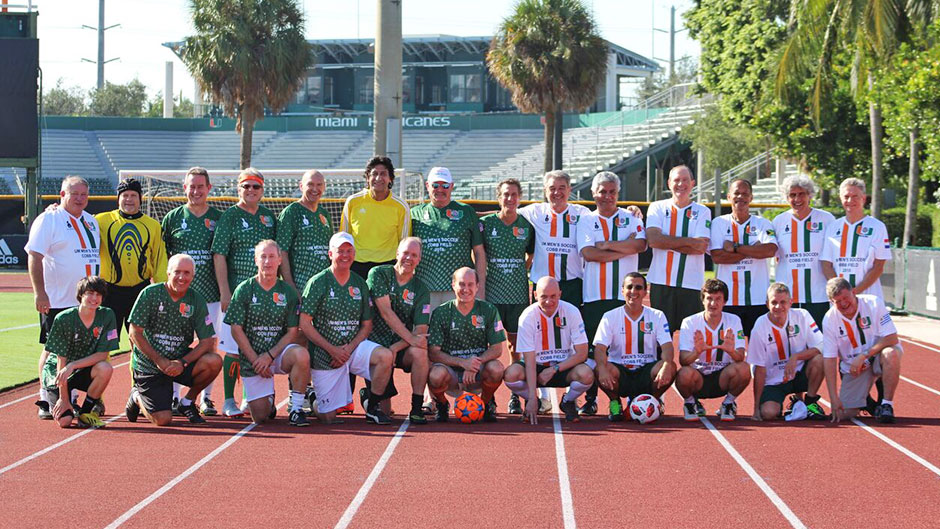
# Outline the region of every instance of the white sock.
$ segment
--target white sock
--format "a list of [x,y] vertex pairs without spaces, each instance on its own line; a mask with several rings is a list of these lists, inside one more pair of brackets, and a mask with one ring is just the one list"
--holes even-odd
[[290,393],[290,411],[295,411],[300,410],[304,399],[304,392],[292,391]]
[[592,386],[586,385],[576,381],[572,381],[570,385],[568,390],[563,397],[562,401],[568,401],[575,400]]
[[529,400],[529,395],[528,386],[525,380],[514,382],[505,382],[505,384],[510,390],[521,398],[525,400]]
[[174,381],[173,386],[173,397],[179,399],[179,398],[181,394],[182,385]]
[[882,405],[891,405],[893,408],[893,400],[883,399],[882,400]]
[[48,401],[49,403],[51,398],[47,389],[43,387],[44,388],[40,388],[40,400],[44,401],[48,403]]
[[724,404],[730,404],[735,402],[735,396],[729,393],[725,396],[723,403]]
[[207,398],[211,400],[211,395],[214,384],[214,380],[201,392],[203,403]]
[[185,397],[180,398],[179,401],[181,406],[187,406],[191,405],[193,401],[189,399],[184,396]]
[[72,389],[70,393],[70,397],[72,402],[77,401],[77,400],[79,396],[79,391],[75,389]]
[[689,404],[693,404],[695,403],[695,399],[694,395],[690,395],[689,397],[685,398],[684,403]]
[[550,399],[549,389],[546,387],[541,387],[543,388],[539,388],[539,398],[542,399]]

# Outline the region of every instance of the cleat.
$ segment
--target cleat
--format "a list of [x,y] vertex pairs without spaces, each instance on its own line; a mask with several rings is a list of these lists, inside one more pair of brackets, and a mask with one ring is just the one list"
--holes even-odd
[[449,418],[449,402],[436,402],[436,422],[447,422]]
[[355,405],[351,402],[346,405],[337,409],[336,411],[337,415],[352,415],[355,409],[354,406]]
[[306,415],[303,409],[296,410],[290,411],[289,416],[289,425],[297,427],[305,427],[311,424]]
[[222,412],[224,416],[229,417],[240,417],[244,415],[242,411],[235,402],[235,399],[225,399]]
[[512,415],[523,415],[523,408],[521,404],[519,396],[515,394],[512,394],[507,407],[508,413]]
[[105,406],[103,402],[103,399],[99,399],[96,404],[92,407],[92,411],[98,414],[99,418],[105,414]]
[[495,401],[495,399],[491,399],[487,404],[486,402],[482,420],[485,422],[497,422],[497,407]]
[[179,408],[180,415],[186,417],[191,424],[206,424],[206,420],[202,418],[197,407],[194,402],[189,403],[191,404],[184,406],[182,404]]
[[814,402],[814,403],[807,405],[807,418],[811,420],[824,420],[830,418],[823,410],[818,403]]
[[704,407],[698,399],[696,399],[693,406],[696,414],[699,417],[704,417],[707,415]]
[[722,404],[720,416],[720,420],[725,422],[734,421],[737,407],[735,401],[730,403]]
[[550,399],[544,398],[539,398],[539,414],[549,414],[553,411],[553,407]]
[[313,388],[308,387],[305,392],[304,399],[301,408],[308,414],[313,412],[313,404],[316,399],[316,394]]
[[596,415],[597,411],[597,404],[595,399],[586,399],[584,404],[579,408],[579,415],[587,415],[591,416]]
[[369,396],[367,388],[364,387],[359,390],[359,396],[360,402],[362,409],[368,411]]
[[611,422],[623,422],[625,419],[623,411],[623,407],[619,399],[615,399],[610,401],[609,405],[609,409],[608,420]]
[[877,418],[879,423],[887,424],[891,424],[895,423],[895,417],[892,404],[880,404],[880,412]]
[[273,395],[268,396],[270,408],[268,419],[271,420],[275,419],[277,415],[277,407],[275,401],[275,396]]
[[50,410],[50,407],[48,402],[41,400],[39,400],[34,403],[38,408],[38,418],[41,420],[49,420],[53,419],[53,415]]
[[386,425],[391,424],[391,418],[383,411],[377,406],[372,410],[366,410],[365,415],[367,422],[373,423],[377,425]]
[[98,429],[105,428],[106,424],[102,421],[96,412],[92,411],[91,412],[80,414],[78,417],[78,421],[82,426],[93,429]]
[[699,415],[695,403],[683,403],[684,419],[687,421],[694,421],[698,419]]
[[131,393],[126,404],[125,413],[128,421],[133,423],[137,421],[140,414],[140,407],[135,397],[137,393],[135,388]]
[[179,398],[174,397],[171,405],[172,416],[184,416],[180,410],[181,406]]
[[215,416],[219,414],[213,402],[210,398],[204,397],[201,404],[200,408],[201,414],[207,416]]
[[565,418],[566,422],[580,422],[580,416],[578,410],[578,406],[574,400],[567,401],[563,398],[559,406],[561,410],[565,413]]
[[250,414],[249,403],[246,398],[245,400],[244,397],[239,407],[240,410],[243,416],[250,417]]

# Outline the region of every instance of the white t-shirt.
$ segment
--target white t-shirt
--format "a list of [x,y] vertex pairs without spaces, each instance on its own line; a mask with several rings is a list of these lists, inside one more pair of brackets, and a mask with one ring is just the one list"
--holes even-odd
[[790,210],[774,218],[773,222],[778,248],[777,255],[779,259],[776,269],[776,281],[786,284],[790,289],[793,303],[819,303],[828,301],[825,290],[826,282],[820,263],[820,258],[826,237],[827,228],[836,220],[832,214],[823,210],[813,209],[805,219],[799,221]]
[[[721,345],[724,340],[724,333],[729,329],[734,330],[735,340],[735,349],[743,349],[746,345],[741,320],[737,315],[723,312],[721,320],[716,328],[710,328],[705,319],[704,311],[685,318],[681,323],[679,340],[680,346],[680,351],[694,351],[694,335],[697,330],[702,332],[706,345]],[[731,356],[719,349],[711,349],[702,353],[693,363],[693,367],[705,375],[719,371],[734,361]]]
[[[646,239],[645,231],[642,221],[623,208],[618,208],[615,214],[608,218],[602,216],[595,211],[582,216],[578,225],[578,252],[601,241],[624,241],[632,236],[637,239]],[[628,273],[636,271],[638,267],[638,254],[632,254],[610,262],[595,262],[584,260],[583,300],[585,303],[601,300],[623,300],[621,286],[624,276]]]
[[54,210],[41,213],[32,224],[25,250],[36,252],[43,255],[43,275],[46,293],[50,302],[50,308],[57,309],[77,306],[76,291],[77,282],[83,277],[100,274],[100,234],[98,224],[92,215],[83,211],[79,217],[74,217],[61,205]]
[[[647,211],[646,230],[657,228],[661,230],[662,234],[677,237],[710,238],[711,211],[703,205],[693,202],[684,208],[677,208],[671,198],[651,203]],[[688,289],[699,290],[704,282],[705,258],[704,254],[688,255],[676,251],[652,248],[652,261],[647,278],[651,284],[679,287]]]
[[[778,327],[771,322],[767,313],[757,319],[751,333],[747,354],[747,361],[752,365],[765,367],[766,371],[765,385],[778,385],[783,383],[784,369],[790,357],[811,348],[822,350],[823,336],[809,312],[803,309],[796,308],[789,311],[787,322],[784,327]],[[796,371],[801,370],[805,362],[797,361]]]
[[[867,215],[855,223],[849,223],[844,216],[830,224],[827,230],[826,238],[820,259],[832,263],[837,276],[846,278],[853,287],[862,280],[867,272],[872,268],[875,259],[891,260],[892,256],[886,228],[882,222]],[[883,297],[880,278],[863,293]]]
[[602,315],[593,344],[606,346],[608,361],[625,366],[629,370],[638,369],[644,365],[658,361],[657,347],[672,342],[669,326],[664,313],[651,307],[644,307],[640,317],[634,320],[630,318],[625,305],[611,310]]
[[556,364],[564,361],[575,354],[574,346],[589,343],[579,308],[561,299],[555,313],[549,317],[544,314],[537,303],[529,306],[522,313],[519,319],[516,349],[519,354],[531,351],[535,351],[535,359],[538,364]]
[[[728,286],[730,297],[727,304],[733,306],[743,306],[764,305],[766,301],[766,291],[769,285],[769,269],[767,259],[748,258],[733,264],[716,264],[716,277]],[[752,215],[743,223],[736,222],[730,213],[712,220],[710,249],[722,249],[725,241],[751,246],[770,243],[777,244],[772,223],[765,218]]]
[[548,275],[560,281],[581,278],[583,273],[581,258],[577,245],[577,227],[580,217],[590,212],[589,208],[576,204],[569,204],[567,210],[556,214],[549,203],[542,202],[528,205],[518,210],[519,214],[535,228],[535,244],[533,262],[530,273],[531,282],[535,283],[542,277]]
[[823,318],[823,335],[824,339],[822,353],[825,358],[840,357],[840,369],[842,373],[849,373],[852,360],[860,354],[866,354],[877,340],[898,332],[882,300],[872,295],[858,295],[858,309],[854,318],[846,319],[836,306],[832,306]]

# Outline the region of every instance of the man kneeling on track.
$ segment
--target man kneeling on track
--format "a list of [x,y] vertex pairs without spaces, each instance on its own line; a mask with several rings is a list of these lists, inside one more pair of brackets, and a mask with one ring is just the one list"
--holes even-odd
[[437,404],[436,418],[437,422],[446,422],[448,418],[449,403],[445,395],[449,391],[480,391],[485,407],[483,421],[493,422],[497,420],[494,393],[502,382],[505,368],[499,359],[507,346],[506,335],[496,307],[485,301],[476,299],[478,288],[478,277],[475,271],[467,266],[455,270],[451,280],[456,299],[445,302],[434,310],[431,317],[429,339],[429,359],[432,363],[428,380],[428,387]]
[[[111,309],[100,305],[107,291],[107,283],[99,276],[90,276],[78,280],[76,296],[80,306],[63,310],[54,319],[44,347],[46,358],[43,371],[43,382],[54,403],[52,411],[53,417],[60,427],[65,428],[70,426],[77,412],[79,426],[103,429],[105,424],[93,408],[98,404],[111,378],[113,370],[108,360],[109,352],[118,349],[118,334],[115,314]],[[75,389],[87,392],[82,407],[73,411],[69,393]]]
[[601,319],[594,341],[597,380],[599,386],[610,398],[608,419],[613,422],[624,421],[622,397],[630,399],[642,394],[652,394],[662,401],[661,397],[674,381],[676,372],[671,334],[665,314],[659,310],[642,305],[648,290],[646,278],[638,272],[630,272],[624,278],[622,287],[625,305],[606,312]]
[[728,287],[723,281],[716,279],[707,279],[701,290],[701,297],[705,310],[697,314],[684,318],[680,330],[680,363],[682,367],[676,377],[676,387],[684,399],[684,419],[691,421],[705,416],[705,410],[699,400],[725,396],[718,413],[721,421],[734,421],[737,407],[735,398],[747,388],[751,378],[749,366],[745,361],[745,341],[740,317],[722,311],[728,299]]
[[[194,276],[194,261],[188,254],[179,253],[168,259],[167,282],[150,285],[143,290],[136,301],[130,315],[130,335],[133,346],[132,362],[134,385],[126,406],[127,421],[136,422],[141,411],[153,423],[163,427],[172,423],[173,382],[191,388],[180,401],[180,411],[193,425],[206,423],[192,400],[219,374],[223,359],[211,351],[215,344],[215,333],[205,298],[190,287]],[[198,339],[196,347],[190,349],[194,334]]]
[[274,374],[289,375],[291,386],[290,398],[289,425],[302,427],[310,424],[302,407],[304,391],[310,381],[310,359],[306,350],[297,344],[299,319],[299,297],[294,288],[285,281],[278,278],[278,270],[282,262],[282,251],[274,240],[264,240],[255,245],[255,260],[259,274],[237,285],[224,320],[231,326],[232,335],[239,347],[240,371],[252,420],[259,424],[276,416],[277,410],[274,400]]
[[[787,395],[806,393],[804,400],[807,410],[807,417],[811,419],[823,419],[827,417],[818,404],[818,391],[824,376],[822,352],[823,334],[807,310],[793,307],[789,289],[785,284],[777,282],[770,285],[767,292],[768,313],[758,318],[752,330],[748,346],[747,361],[754,366],[753,385],[755,404],[753,419],[758,420],[772,420],[781,416],[782,404]],[[800,400],[796,395],[791,395],[791,407]]]
[[559,407],[565,413],[566,421],[573,422],[580,420],[576,400],[594,383],[594,372],[586,363],[588,352],[588,341],[581,315],[577,307],[560,299],[561,291],[557,280],[549,276],[544,276],[537,282],[535,290],[536,302],[525,309],[519,319],[517,342],[517,352],[523,356],[523,361],[514,363],[505,370],[504,381],[507,387],[526,401],[524,418],[536,425],[539,408],[539,399],[530,397],[536,395],[536,387],[568,387]]

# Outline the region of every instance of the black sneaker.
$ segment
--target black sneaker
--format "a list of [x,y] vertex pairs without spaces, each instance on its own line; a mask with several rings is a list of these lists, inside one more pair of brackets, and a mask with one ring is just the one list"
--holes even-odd
[[693,406],[696,414],[699,417],[704,417],[707,415],[704,407],[701,402],[697,399],[696,399]]
[[895,423],[895,417],[892,404],[880,404],[880,413],[878,416],[878,423],[891,424]]
[[565,413],[565,418],[566,422],[576,422],[580,421],[580,417],[577,405],[575,401],[571,400],[565,401],[564,396],[559,406],[561,410]]
[[880,406],[878,402],[869,395],[866,395],[866,405],[864,409],[870,416],[874,417],[878,416]]
[[513,393],[508,403],[507,410],[509,414],[514,415],[519,415],[523,414],[523,408],[518,395],[514,394]]
[[38,408],[38,418],[41,420],[49,420],[53,419],[53,414],[51,413],[49,403],[43,400],[38,400],[34,403]]
[[94,404],[91,411],[96,413],[100,417],[105,414],[105,406],[102,397]]
[[391,418],[386,414],[376,405],[373,410],[367,408],[365,414],[367,421],[379,425],[386,425],[391,424]]
[[367,388],[364,387],[359,390],[359,396],[361,405],[363,410],[365,410],[368,414],[368,406],[369,400],[367,392]]
[[308,414],[313,412],[313,404],[316,400],[316,394],[313,388],[309,387],[305,390],[304,402],[303,400],[302,409]]
[[595,399],[586,399],[584,404],[578,409],[580,415],[587,415],[591,416],[596,415],[597,411],[597,404]]
[[424,414],[423,409],[419,408],[411,411],[408,417],[409,423],[423,425],[428,423],[428,421]]
[[206,424],[206,420],[201,416],[199,411],[194,402],[192,402],[188,405],[180,405],[178,409],[179,409],[180,415],[187,418],[191,424]]
[[483,418],[483,422],[497,422],[497,407],[495,401],[495,397],[489,401],[489,402],[485,404],[485,408]]
[[305,427],[311,424],[308,419],[305,412],[301,409],[290,411],[289,416],[289,424],[292,426],[301,427]]
[[623,422],[625,418],[623,411],[623,406],[619,399],[615,399],[610,401],[609,405],[609,409],[608,420],[611,422]]
[[174,397],[171,405],[172,416],[184,416],[181,409],[182,407],[179,398]]
[[132,390],[126,405],[125,412],[128,421],[133,423],[137,421],[140,414],[140,407],[135,398],[136,390]]
[[449,408],[450,406],[448,401],[442,402],[436,402],[436,422],[447,422],[449,419]]

